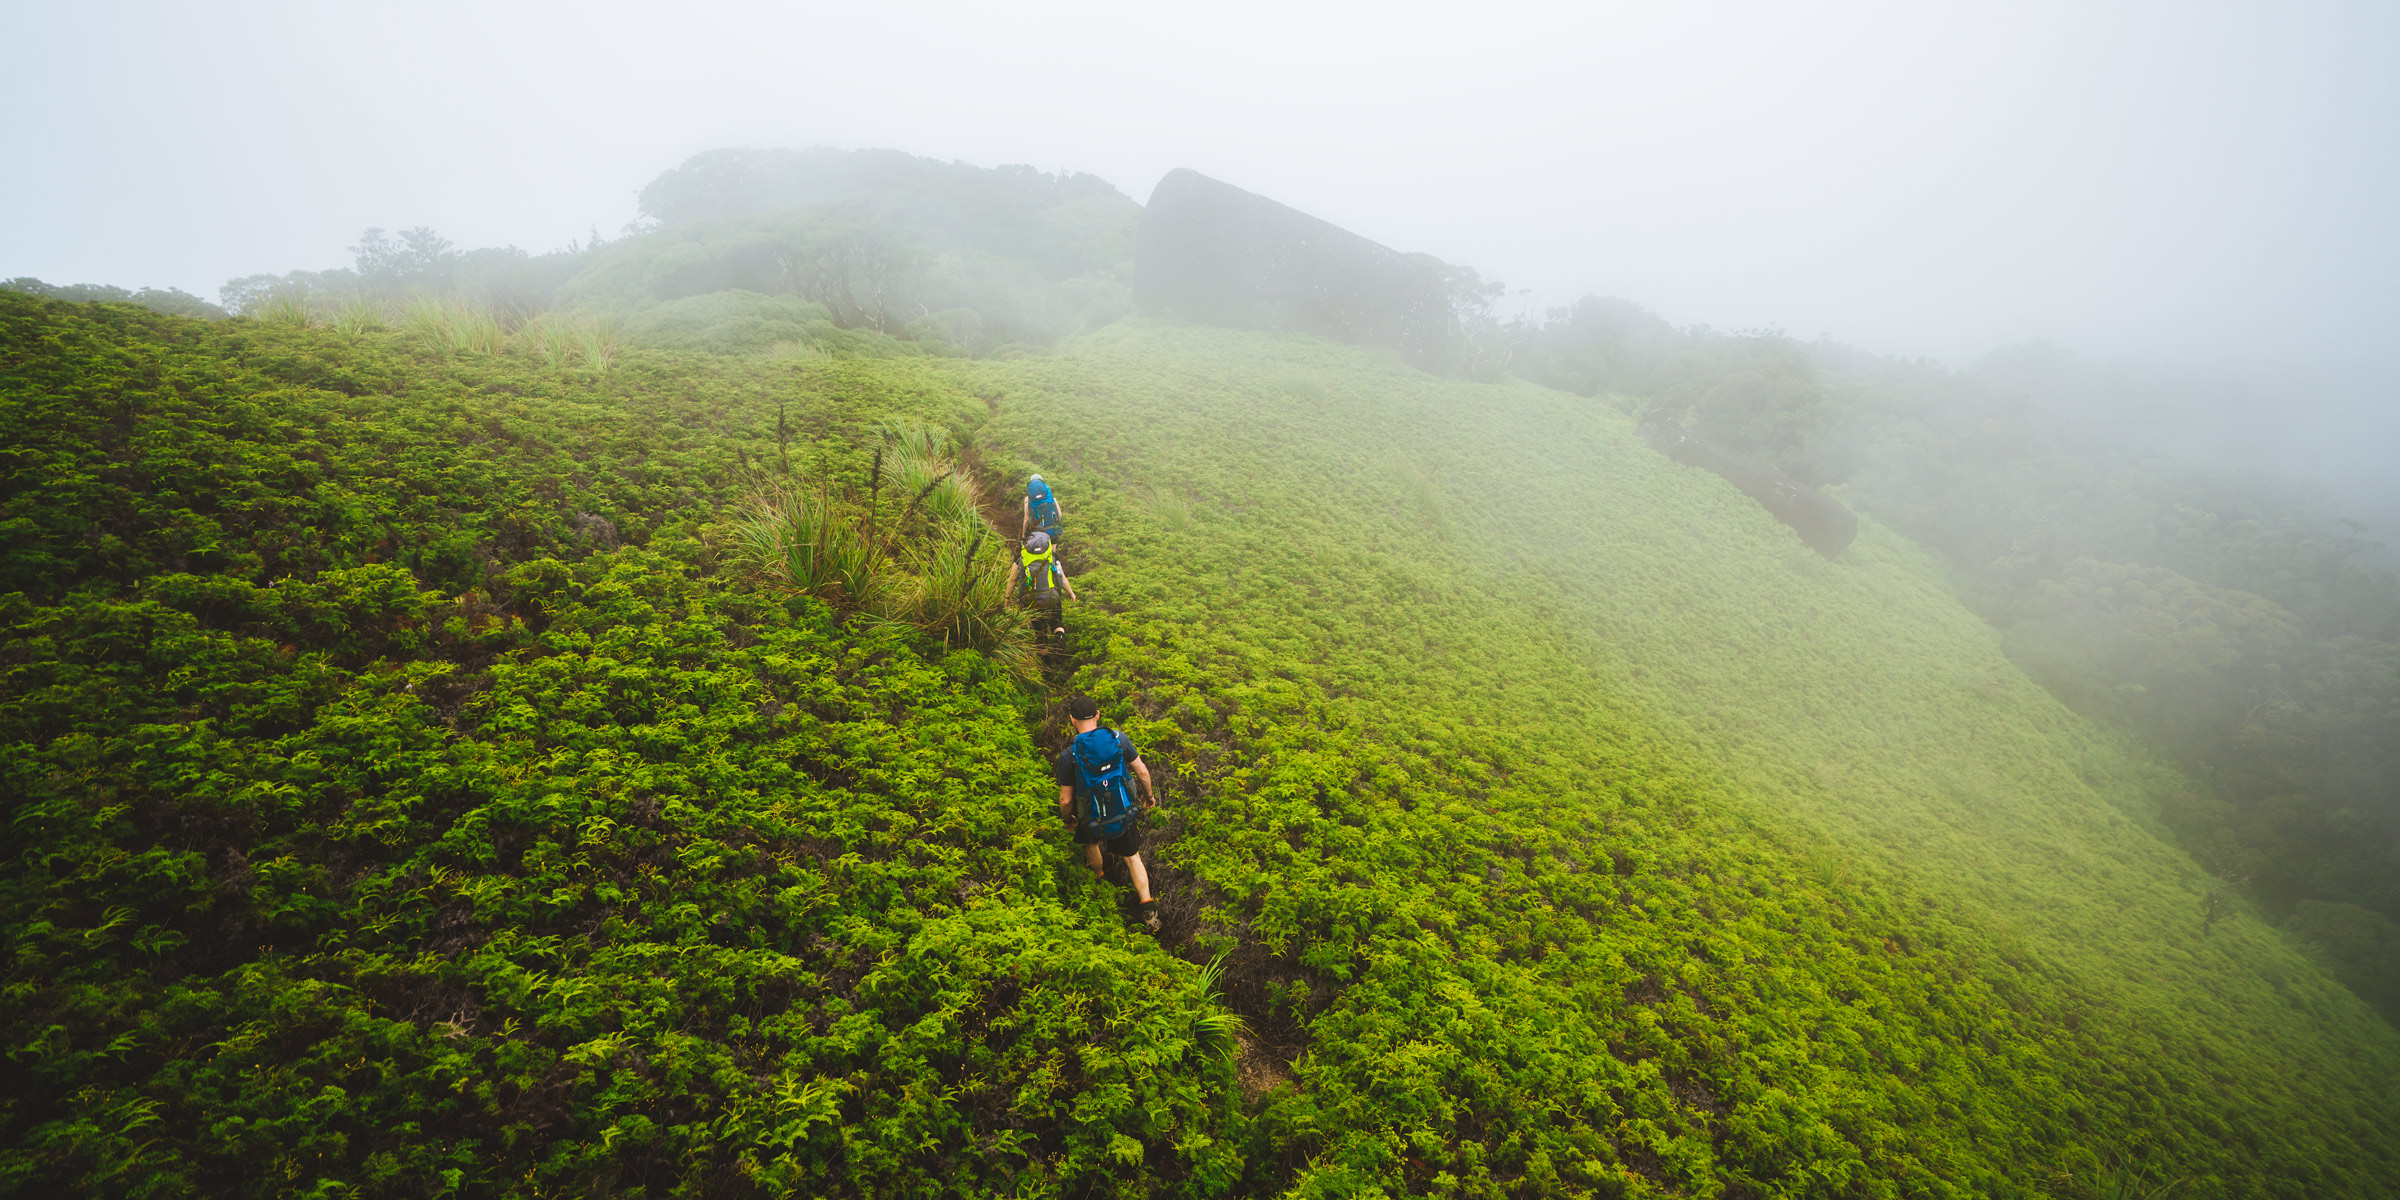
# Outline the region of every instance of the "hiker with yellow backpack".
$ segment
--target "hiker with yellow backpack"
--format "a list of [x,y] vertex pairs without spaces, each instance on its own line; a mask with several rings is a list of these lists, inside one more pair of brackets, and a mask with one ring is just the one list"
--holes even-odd
[[1011,596],[1021,585],[1027,603],[1036,609],[1042,620],[1041,629],[1049,636],[1064,636],[1063,606],[1058,594],[1063,590],[1066,600],[1076,598],[1063,566],[1057,560],[1057,545],[1062,536],[1063,513],[1056,495],[1038,472],[1030,475],[1020,513],[1020,531],[1023,538],[1019,568],[1010,581]]
[[1013,600],[1021,588],[1025,603],[1035,608],[1041,620],[1041,628],[1052,635],[1063,636],[1065,632],[1061,592],[1067,600],[1077,599],[1064,567],[1057,561],[1055,544],[1049,534],[1037,530],[1026,538],[1020,552],[1020,566],[1010,579],[1007,596]]

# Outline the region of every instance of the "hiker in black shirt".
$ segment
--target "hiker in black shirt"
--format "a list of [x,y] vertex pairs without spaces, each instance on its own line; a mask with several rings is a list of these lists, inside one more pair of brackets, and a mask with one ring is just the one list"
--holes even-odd
[[[1075,758],[1075,743],[1071,741],[1054,760],[1054,779],[1059,785],[1059,812],[1083,846],[1086,864],[1098,878],[1106,879],[1103,850],[1124,859],[1138,900],[1143,927],[1154,933],[1160,929],[1156,898],[1152,895],[1148,874],[1140,856],[1141,836],[1138,814],[1117,837],[1108,838],[1084,828],[1077,818],[1085,800],[1082,771]],[[1116,740],[1116,750],[1132,777],[1140,782],[1141,811],[1156,807],[1156,795],[1147,765],[1129,739],[1110,729]],[[1099,730],[1097,702],[1085,695],[1071,699],[1067,710],[1078,740]]]

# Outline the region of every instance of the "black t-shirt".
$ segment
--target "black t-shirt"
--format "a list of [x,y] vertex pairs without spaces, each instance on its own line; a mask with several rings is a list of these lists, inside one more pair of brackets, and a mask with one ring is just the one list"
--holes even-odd
[[[1073,758],[1073,746],[1071,741],[1054,760],[1054,780],[1059,786],[1076,788],[1075,799],[1082,800],[1083,794],[1079,783],[1080,772]],[[1120,732],[1118,736],[1123,744],[1125,761],[1130,772],[1131,764],[1139,759],[1139,754],[1130,739]]]

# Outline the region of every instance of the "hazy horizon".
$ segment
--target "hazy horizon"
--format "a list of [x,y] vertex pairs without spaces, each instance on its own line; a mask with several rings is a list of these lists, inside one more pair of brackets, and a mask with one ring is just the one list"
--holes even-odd
[[1770,329],[1963,366],[1991,349],[2041,337],[2093,358],[2149,361],[2245,387],[2282,418],[2243,444],[2268,467],[2316,477],[2373,505],[2379,463],[2400,435],[2378,337],[2400,313],[2400,250],[2384,215],[2400,206],[2400,147],[2391,136],[2400,11],[2339,3],[2263,11],[2228,5],[1984,5],[1969,11],[1855,3],[1803,12],[1761,4],[1452,13],[1429,6],[1292,10],[1256,5],[1168,15],[1069,5],[1032,12],[708,5],[678,11],[671,31],[635,7],[416,5],[405,23],[287,4],[210,14],[151,4],[21,6],[6,14],[11,124],[0,140],[15,183],[0,200],[0,275],[215,293],[229,277],[344,265],[361,229],[431,226],[461,246],[515,245],[537,254],[627,223],[640,185],[694,153],[727,145],[890,148],[941,159],[1091,172],[1141,201],[1166,170],[1186,165],[1396,246],[1467,264],[1523,290],[1535,311],[1590,293],[1630,298],[1678,325]]

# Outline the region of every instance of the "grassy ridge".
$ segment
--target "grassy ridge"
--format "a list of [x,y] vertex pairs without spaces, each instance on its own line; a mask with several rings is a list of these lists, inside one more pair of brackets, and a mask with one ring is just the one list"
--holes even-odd
[[[2150,830],[2146,806],[2175,780],[2088,728],[2016,672],[1922,557],[1874,526],[1847,557],[1827,564],[1723,482],[1651,454],[1621,418],[1543,389],[1444,384],[1319,343],[1126,324],[1084,341],[1065,359],[959,368],[1005,398],[988,440],[1016,447],[1076,498],[1093,600],[1117,611],[1093,686],[1144,708],[1140,733],[1194,765],[1194,812],[1165,858],[1217,900],[1197,935],[1233,932],[1284,952],[1260,968],[1262,998],[1310,1035],[1288,1118],[1327,1187],[1500,1183],[1556,1170],[1565,1186],[1633,1175],[1688,1189],[1931,1191],[2065,1190],[2119,1163],[2230,1195],[2378,1195],[2396,1176],[2394,1035],[2281,937],[2247,919],[2202,928],[2203,877]],[[1529,1112],[1508,1159],[1489,1154],[1495,1122]]]

